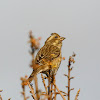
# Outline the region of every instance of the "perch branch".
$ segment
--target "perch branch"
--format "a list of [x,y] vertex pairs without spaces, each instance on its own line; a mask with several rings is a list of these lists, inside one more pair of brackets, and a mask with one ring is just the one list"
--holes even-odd
[[65,98],[58,88],[55,83],[53,83],[55,87],[63,99],[63,100],[67,100]]
[[28,81],[28,85],[31,91],[32,95],[34,99],[35,100],[37,100],[35,96],[33,88],[31,87],[29,82]]
[[43,75],[41,74],[42,81],[46,92],[47,95],[48,93],[47,88]]

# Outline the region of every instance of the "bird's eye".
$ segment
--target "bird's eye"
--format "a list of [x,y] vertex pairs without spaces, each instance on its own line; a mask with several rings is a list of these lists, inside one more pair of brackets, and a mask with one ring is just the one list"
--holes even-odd
[[55,38],[58,38],[56,35]]

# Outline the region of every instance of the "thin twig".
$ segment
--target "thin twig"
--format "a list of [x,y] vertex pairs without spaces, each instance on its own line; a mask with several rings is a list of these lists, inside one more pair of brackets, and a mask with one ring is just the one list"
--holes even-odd
[[63,100],[67,100],[65,98],[58,88],[55,83],[53,83],[55,87],[63,99]]
[[[1,94],[0,96],[0,100],[3,100]],[[3,90],[0,90],[1,93]]]
[[50,100],[52,100],[53,90],[53,83],[51,83],[51,88],[50,93],[51,91]]
[[48,100],[50,100],[50,71],[49,69],[49,73],[48,82],[48,97],[49,95]]
[[78,100],[79,92],[80,94],[80,88],[77,92],[76,97],[75,95],[75,100]]
[[69,59],[68,70],[68,100],[70,100],[70,69],[71,63]]
[[74,89],[75,88],[70,89],[70,80],[74,78],[75,77],[70,77],[70,72],[72,71],[71,64],[71,63],[75,63],[74,56],[75,58],[76,54],[74,52],[73,55],[69,57],[68,66],[68,75],[64,75],[68,77],[68,87],[67,85],[68,91],[68,100],[70,100],[70,91]]
[[0,94],[0,100],[3,100],[1,96]]
[[34,79],[35,84],[36,94],[37,100],[39,100],[40,97],[39,96],[38,91],[39,93],[38,88],[38,83],[37,76],[35,74]]
[[47,95],[48,93],[47,88],[43,75],[41,74],[42,81],[46,92]]
[[56,100],[56,87],[54,87],[54,91],[55,95],[54,96],[54,100]]
[[25,89],[25,85],[22,86],[23,92],[21,92],[24,98],[24,100],[28,100],[26,98]]
[[[56,87],[54,85],[54,100],[56,100],[56,94],[57,96],[56,91]],[[56,82],[54,74],[53,77],[53,82],[55,85]]]
[[69,95],[65,92],[63,91],[59,91],[65,94],[67,96]]
[[22,92],[21,92],[24,98],[24,100],[28,100],[26,98],[25,91],[24,91]]
[[31,87],[29,82],[28,81],[28,85],[31,91],[32,95],[34,99],[34,100],[38,100],[37,99],[35,96],[33,88]]
[[[27,80],[27,76],[24,77],[26,78],[21,77],[21,82],[22,80],[21,86],[22,84],[22,89],[23,91],[21,92],[22,96],[23,94],[24,100],[27,100],[29,97],[30,96],[26,97],[25,90],[25,86],[27,85],[27,81],[25,80]],[[8,99],[10,100],[10,98]]]

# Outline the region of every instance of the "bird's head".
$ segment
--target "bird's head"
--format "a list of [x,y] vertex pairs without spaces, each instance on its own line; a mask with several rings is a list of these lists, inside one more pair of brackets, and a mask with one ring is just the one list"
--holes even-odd
[[50,43],[52,45],[54,45],[60,47],[62,46],[62,42],[65,38],[66,37],[62,37],[56,33],[52,33],[50,37],[46,40],[45,44]]

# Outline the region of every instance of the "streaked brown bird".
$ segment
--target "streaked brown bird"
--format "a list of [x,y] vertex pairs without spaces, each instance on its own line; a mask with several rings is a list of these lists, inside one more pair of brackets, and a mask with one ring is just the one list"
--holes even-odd
[[60,65],[62,57],[61,53],[62,41],[66,38],[62,37],[56,33],[52,33],[50,37],[46,40],[44,45],[39,51],[36,56],[35,61],[34,67],[33,71],[29,77],[28,80],[30,82],[35,78],[33,77],[39,73],[43,73],[47,75],[47,77],[50,73],[50,76],[55,75],[56,75],[56,73]]

